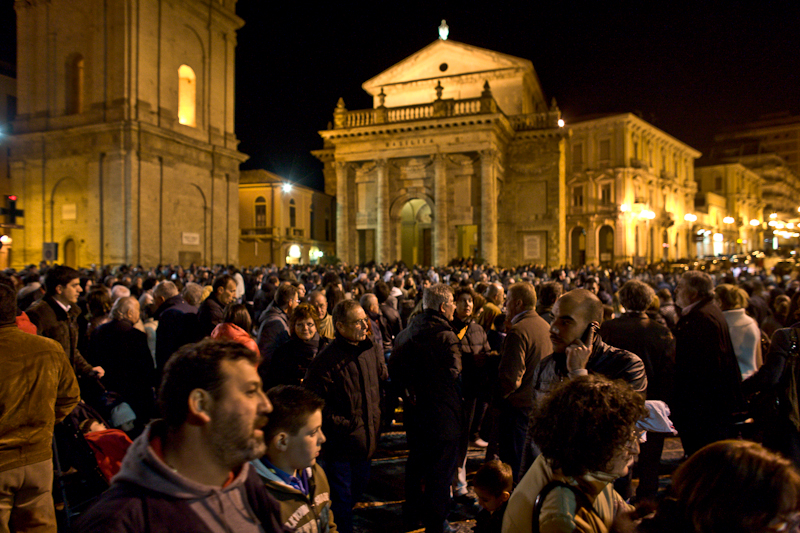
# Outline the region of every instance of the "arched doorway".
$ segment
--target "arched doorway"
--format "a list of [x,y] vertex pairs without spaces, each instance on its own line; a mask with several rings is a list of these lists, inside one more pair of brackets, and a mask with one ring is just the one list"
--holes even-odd
[[586,232],[584,228],[580,226],[576,226],[571,233],[571,257],[573,266],[578,267],[585,265],[586,261]]
[[613,267],[614,261],[614,230],[610,225],[605,225],[600,228],[598,236],[598,240],[599,260],[601,265],[605,267]]
[[77,268],[76,245],[74,240],[70,238],[65,241],[63,249],[63,264],[72,268]]
[[416,198],[407,201],[400,210],[401,226],[401,258],[409,266],[416,264],[427,265],[432,265],[432,223],[431,209],[426,201]]

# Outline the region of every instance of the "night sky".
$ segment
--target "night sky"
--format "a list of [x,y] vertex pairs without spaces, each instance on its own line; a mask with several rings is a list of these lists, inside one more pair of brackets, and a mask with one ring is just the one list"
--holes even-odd
[[[448,20],[450,39],[532,60],[548,101],[555,96],[566,120],[583,115],[612,112],[636,112],[646,120],[701,151],[707,151],[713,134],[732,124],[750,121],[768,113],[800,113],[800,3],[796,2],[611,2],[384,2],[327,2],[313,7],[309,1],[239,0],[237,12],[246,22],[238,37],[236,132],[241,141],[240,149],[251,157],[243,168],[265,168],[289,179],[315,187],[322,187],[321,164],[308,152],[323,146],[317,131],[326,128],[338,98],[342,96],[348,109],[371,108],[371,99],[361,88],[362,83],[434,41],[441,18]],[[0,59],[12,62],[13,0],[0,0]]]

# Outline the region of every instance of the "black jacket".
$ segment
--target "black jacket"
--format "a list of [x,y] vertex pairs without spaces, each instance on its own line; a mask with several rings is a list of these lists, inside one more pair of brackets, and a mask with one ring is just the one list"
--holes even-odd
[[462,356],[462,375],[463,393],[466,398],[475,398],[480,391],[480,386],[488,386],[482,368],[485,358],[491,350],[485,330],[473,319],[469,317],[465,323],[458,318],[454,318],[452,326],[456,335],[460,337],[460,345]]
[[375,453],[380,422],[380,380],[385,377],[385,365],[381,365],[379,350],[369,338],[354,345],[338,335],[310,364],[303,385],[326,400],[323,412],[323,431],[327,439],[322,452],[327,459],[340,461],[369,459]]
[[55,340],[61,344],[77,376],[81,377],[93,374],[92,366],[86,361],[77,348],[79,332],[78,331],[77,318],[81,311],[77,305],[72,305],[67,313],[51,296],[45,296],[31,305],[26,312],[31,322],[37,326],[37,334]]
[[[592,353],[588,361],[586,369],[591,373],[598,374],[612,380],[620,379],[626,382],[636,391],[645,394],[648,386],[648,382],[644,364],[638,356],[628,351],[611,346],[602,341],[601,335],[595,335]],[[569,375],[566,365],[566,353],[554,353],[542,359],[535,371],[533,384],[535,401],[539,401],[559,383],[567,379]]]
[[120,394],[124,400],[128,402],[139,420],[145,425],[155,414],[155,401],[154,388],[156,381],[154,363],[148,346],[146,334],[133,327],[132,323],[127,320],[113,320],[98,327],[92,335],[87,356],[92,363],[103,367],[105,375],[101,380],[106,389]]
[[741,386],[741,375],[730,337],[727,323],[721,311],[714,303],[712,297],[700,301],[687,315],[681,317],[674,331],[676,342],[676,363],[674,400],[671,406],[673,420],[679,425],[699,427],[710,423],[719,424],[731,415],[744,409],[744,403]]
[[407,391],[407,403],[403,410],[412,414],[412,424],[418,432],[430,435],[438,440],[449,437],[456,439],[460,433],[464,419],[461,377],[462,364],[461,343],[445,317],[438,311],[427,309],[412,318],[407,328],[400,333],[396,339],[390,363],[392,367],[392,380],[398,382],[401,389]]
[[222,322],[224,314],[224,306],[218,301],[213,292],[201,304],[198,309],[197,318],[199,336],[204,337],[210,335],[213,330],[218,324]]
[[651,400],[663,400],[670,404],[674,367],[675,341],[669,329],[651,319],[643,312],[629,312],[616,319],[609,320],[602,323],[600,330],[600,335],[604,342],[610,345],[633,353],[639,356],[644,364],[648,382],[647,391],[647,398]]
[[158,327],[156,331],[156,359],[158,372],[160,373],[170,356],[182,346],[186,344],[196,342],[200,338],[197,332],[197,308],[187,303],[179,294],[164,301],[154,314],[154,319],[158,321]]
[[271,362],[267,370],[266,364],[258,367],[261,375],[265,390],[280,384],[289,385],[301,385],[303,380],[312,361],[331,341],[327,338],[316,334],[318,343],[315,347],[311,342],[302,341],[299,337],[292,335],[288,342],[280,346],[274,351]]

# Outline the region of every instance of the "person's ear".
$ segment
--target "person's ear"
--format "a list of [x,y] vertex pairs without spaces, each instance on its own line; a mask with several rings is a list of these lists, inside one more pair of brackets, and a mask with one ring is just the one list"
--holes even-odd
[[508,501],[510,497],[510,492],[508,491],[503,491],[500,495],[501,500],[504,502]]
[[289,435],[285,432],[280,432],[272,438],[272,442],[275,449],[281,452],[286,452],[288,448],[288,441]]
[[64,285],[57,285],[55,289],[55,293],[58,295],[61,295],[65,287]]
[[212,400],[208,392],[202,389],[195,389],[190,392],[188,400],[188,417],[190,422],[200,425],[209,423],[211,420],[210,412]]

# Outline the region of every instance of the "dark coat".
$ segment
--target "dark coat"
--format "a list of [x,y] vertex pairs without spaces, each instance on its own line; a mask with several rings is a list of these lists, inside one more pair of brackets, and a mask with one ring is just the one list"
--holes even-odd
[[216,326],[223,321],[224,311],[224,307],[216,298],[215,294],[211,293],[200,305],[197,312],[198,332],[201,337],[209,336]]
[[197,321],[197,308],[187,303],[179,294],[164,301],[155,312],[154,319],[158,321],[158,327],[156,331],[156,360],[158,372],[160,374],[169,357],[182,346],[199,340]]
[[103,367],[105,374],[101,381],[108,390],[118,393],[131,407],[141,422],[146,424],[155,414],[155,399],[154,390],[156,379],[154,364],[147,342],[147,335],[134,327],[128,320],[112,320],[96,329],[90,340],[88,358],[95,364]]
[[407,328],[400,333],[396,339],[390,363],[392,367],[392,380],[407,391],[407,405],[403,411],[418,413],[413,422],[415,429],[423,435],[429,435],[439,441],[449,436],[455,440],[461,432],[464,419],[461,377],[461,343],[444,316],[438,311],[427,309],[412,318]]
[[26,312],[29,318],[37,327],[37,334],[55,340],[61,344],[75,372],[78,377],[93,375],[92,366],[86,361],[77,348],[79,334],[77,322],[77,318],[81,311],[77,305],[72,305],[67,313],[51,296],[45,296],[31,305]]
[[533,377],[535,368],[544,357],[553,351],[552,343],[550,339],[549,324],[532,309],[512,319],[512,326],[508,329],[503,348],[498,370],[498,395],[502,400],[500,405],[506,402],[517,409],[529,413],[533,406]]
[[272,356],[277,348],[288,341],[290,337],[289,315],[276,305],[272,305],[265,310],[260,319],[261,323],[257,336],[257,342],[262,359],[262,365],[268,368],[271,363]]
[[724,316],[711,297],[706,297],[679,320],[674,333],[676,341],[676,364],[674,397],[672,405],[672,418],[681,435],[694,431],[701,431],[707,434],[710,426],[718,427],[730,423],[731,414],[742,411],[744,406],[741,384],[741,375]]
[[663,400],[670,404],[674,368],[675,340],[669,329],[651,319],[644,312],[632,312],[624,314],[619,318],[603,322],[600,329],[600,337],[609,345],[629,351],[640,357],[644,364],[648,382],[647,391],[647,399],[654,400]]
[[383,316],[386,327],[393,341],[402,330],[402,320],[400,315],[396,309],[391,305],[385,302],[379,306]]
[[380,422],[380,391],[381,369],[379,358],[379,348],[368,338],[355,345],[337,334],[336,338],[312,361],[302,385],[325,399],[322,428],[327,440],[323,447],[323,455],[330,460],[340,461],[369,459],[375,453]]
[[462,354],[462,374],[463,392],[465,399],[474,398],[480,393],[480,387],[486,385],[485,375],[482,370],[486,357],[491,350],[485,330],[473,318],[468,318],[466,323],[456,317],[452,323],[454,331],[460,339],[460,346]]
[[267,371],[266,366],[259,366],[259,371],[261,375],[265,390],[280,384],[289,385],[301,385],[309,367],[314,358],[331,342],[328,338],[317,335],[318,343],[316,347],[293,334],[288,341],[276,349],[272,356],[272,360]]

